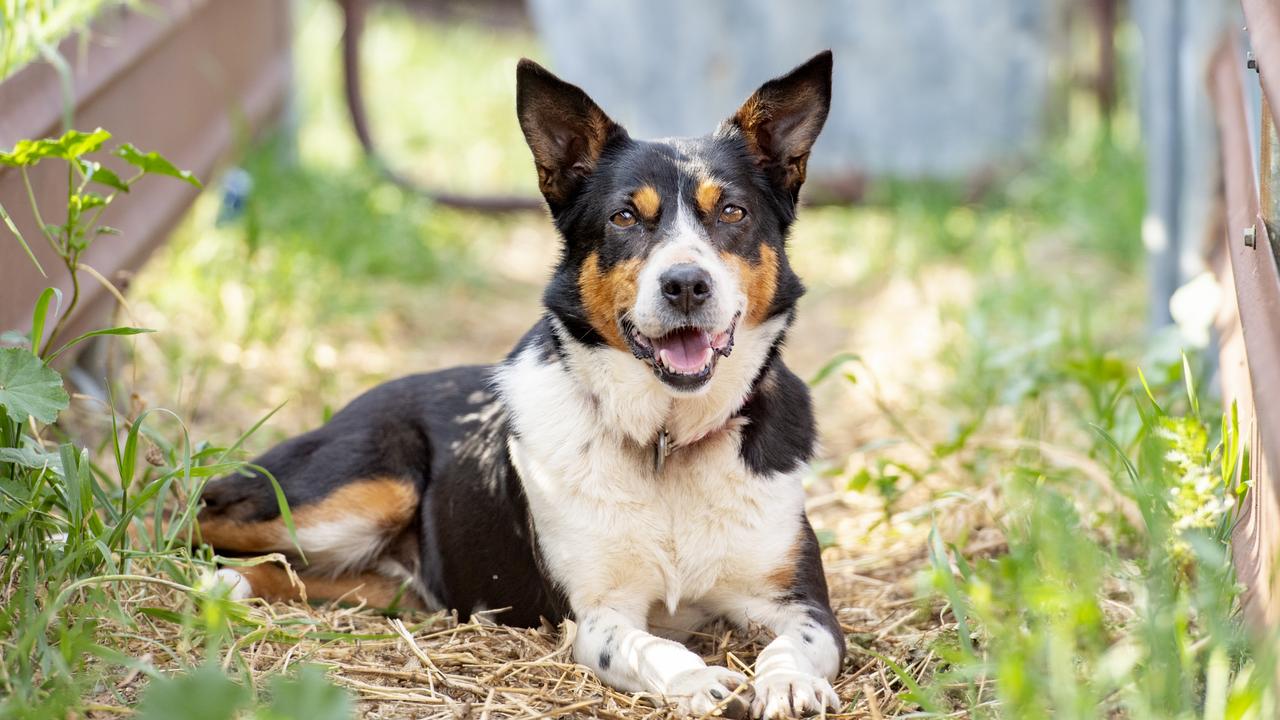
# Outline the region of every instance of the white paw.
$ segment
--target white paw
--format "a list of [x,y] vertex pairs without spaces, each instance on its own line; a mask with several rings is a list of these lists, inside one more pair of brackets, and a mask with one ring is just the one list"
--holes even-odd
[[754,697],[751,707],[751,717],[772,720],[778,718],[797,718],[820,713],[827,708],[834,710],[839,709],[840,701],[829,682],[821,677],[788,671],[776,671],[757,676],[752,682]]
[[217,570],[214,576],[215,583],[228,587],[228,598],[237,601],[243,601],[253,596],[252,586],[248,579],[241,573],[233,569],[224,567]]
[[666,695],[667,699],[678,703],[681,712],[696,717],[710,715],[739,719],[746,717],[751,695],[747,679],[744,675],[721,667],[712,666],[683,672],[677,675],[670,684]]

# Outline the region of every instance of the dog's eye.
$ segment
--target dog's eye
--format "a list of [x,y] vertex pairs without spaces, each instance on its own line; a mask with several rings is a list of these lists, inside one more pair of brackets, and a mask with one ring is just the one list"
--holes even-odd
[[610,222],[617,227],[622,228],[627,228],[636,224],[637,220],[635,214],[628,210],[620,210],[610,217]]
[[746,213],[744,209],[735,205],[726,205],[721,211],[719,218],[720,221],[731,224],[737,223],[744,219]]

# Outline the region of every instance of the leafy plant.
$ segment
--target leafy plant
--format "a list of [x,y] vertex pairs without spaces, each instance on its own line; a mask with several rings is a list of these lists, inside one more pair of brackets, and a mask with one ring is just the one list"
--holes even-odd
[[[979,718],[990,687],[999,709],[985,714],[1002,717],[1257,718],[1270,717],[1268,642],[1251,642],[1233,615],[1239,591],[1230,564],[1228,546],[1236,489],[1242,487],[1240,441],[1233,411],[1217,429],[1199,419],[1196,395],[1190,395],[1188,415],[1170,415],[1149,389],[1131,396],[1143,420],[1131,444],[1099,431],[1144,518],[1143,536],[1132,553],[1099,540],[1087,527],[1070,492],[1030,466],[1004,480],[1011,507],[1003,521],[1008,554],[968,564],[954,547],[945,547],[935,535],[930,584],[946,601],[962,632],[958,646],[942,649],[950,665],[940,681],[959,680],[968,689],[963,702]],[[1134,615],[1116,614],[1117,599],[1132,599]],[[1197,489],[1194,502],[1185,496],[1188,486]]]
[[[121,193],[126,193],[147,174],[165,175],[181,179],[199,188],[201,184],[190,172],[180,170],[156,153],[143,153],[129,143],[119,146],[112,154],[134,168],[135,174],[124,180],[116,172],[87,156],[97,152],[112,135],[100,128],[90,133],[70,130],[58,139],[22,140],[11,151],[0,153],[0,164],[15,168],[21,173],[33,214],[43,237],[65,266],[71,278],[72,292],[68,304],[42,345],[41,339],[33,333],[32,346],[42,348],[38,354],[43,357],[55,356],[89,335],[77,338],[55,352],[51,349],[80,300],[81,257],[97,236],[118,232],[113,228],[99,225],[102,215]],[[36,200],[30,178],[30,169],[49,160],[62,161],[67,165],[66,210],[62,223],[47,223]],[[38,269],[44,272],[26,240],[7,213],[0,207],[0,215]],[[33,323],[33,331],[43,327],[48,301],[47,296],[41,296]],[[113,329],[96,331],[94,335],[126,333]]]
[[[117,163],[133,170],[125,177],[90,156],[101,151],[110,134],[100,129],[90,132],[70,131],[58,138],[23,141],[0,155],[0,162],[21,172],[41,235],[69,273],[73,292],[64,308],[60,291],[49,287],[35,300],[30,333],[7,333],[0,354],[0,535],[4,540],[0,574],[0,717],[62,718],[84,706],[83,690],[111,667],[124,667],[158,679],[143,712],[146,717],[208,716],[229,717],[252,696],[211,664],[180,680],[163,680],[150,664],[128,656],[102,635],[105,627],[130,628],[138,621],[114,599],[113,587],[125,583],[178,592],[199,611],[175,617],[156,607],[149,615],[177,620],[188,628],[189,641],[206,642],[210,658],[232,626],[261,631],[238,604],[227,601],[225,588],[211,581],[212,559],[206,550],[192,557],[192,528],[201,487],[207,479],[238,467],[232,455],[244,438],[229,448],[193,445],[175,414],[149,409],[124,418],[109,407],[112,431],[105,454],[113,466],[101,466],[86,442],[66,435],[55,423],[70,403],[61,375],[50,362],[91,337],[135,335],[149,330],[132,327],[104,328],[63,341],[62,334],[80,296],[82,273],[107,282],[81,260],[98,237],[116,232],[99,224],[104,210],[148,175],[170,176],[200,187],[200,182],[159,155],[124,144],[112,151]],[[258,718],[349,717],[351,701],[313,672],[304,672],[300,679],[273,685],[273,702]],[[43,163],[64,163],[67,175],[65,212],[58,222],[46,222],[32,192],[29,170]],[[0,207],[0,216],[40,272],[44,272],[12,218]],[[153,427],[165,418],[177,420],[182,440],[174,444]],[[313,715],[316,699],[324,699],[328,715]],[[185,709],[175,714],[174,701]]]
[[[248,689],[233,682],[215,665],[206,664],[182,677],[159,679],[150,685],[139,706],[139,720],[171,720],[178,717],[187,720],[232,720],[243,716],[241,712],[252,705],[252,695]],[[353,702],[348,694],[328,682],[321,667],[306,666],[293,678],[277,677],[271,682],[269,704],[256,710],[252,716],[255,720],[345,720],[353,715]]]

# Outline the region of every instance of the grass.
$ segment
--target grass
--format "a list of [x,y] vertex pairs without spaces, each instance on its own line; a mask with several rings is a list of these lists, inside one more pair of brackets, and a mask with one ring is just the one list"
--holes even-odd
[[[1250,457],[1232,408],[1217,407],[1197,352],[1178,353],[1179,338],[1147,336],[1141,267],[1142,163],[1136,120],[1124,109],[1105,126],[1085,102],[1072,102],[1069,131],[997,190],[973,202],[948,185],[881,184],[865,207],[805,209],[790,252],[809,287],[787,349],[788,363],[813,382],[824,451],[807,484],[835,605],[850,642],[850,663],[835,685],[849,717],[1265,718],[1274,716],[1272,638],[1250,637],[1242,627],[1226,543]],[[642,700],[604,688],[565,654],[572,626],[521,631],[441,615],[392,619],[358,608],[231,604],[210,578],[215,558],[186,546],[181,519],[159,538],[136,518],[190,514],[202,481],[284,436],[312,427],[370,384],[410,372],[501,357],[536,317],[538,293],[555,253],[555,237],[541,216],[485,218],[444,210],[384,182],[363,164],[346,126],[337,83],[338,18],[330,2],[299,6],[300,125],[296,137],[253,148],[243,165],[253,188],[230,206],[208,192],[172,241],[130,285],[128,319],[157,333],[110,340],[118,413],[78,400],[56,424],[4,425],[0,446],[49,453],[59,462],[32,469],[0,456],[0,518],[8,538],[0,582],[0,717],[183,716],[197,707],[208,718],[348,717],[352,706],[362,717],[569,714],[621,717],[662,716]],[[532,191],[532,172],[511,110],[513,59],[536,51],[527,35],[471,26],[421,25],[392,5],[373,17],[366,68],[379,131],[394,160],[426,182],[453,190]],[[697,646],[709,660],[749,667],[761,639],[715,628]]]
[[56,57],[58,43],[69,34],[86,29],[93,18],[107,8],[139,4],[137,0],[0,0],[0,81],[15,72],[27,63],[41,56]]

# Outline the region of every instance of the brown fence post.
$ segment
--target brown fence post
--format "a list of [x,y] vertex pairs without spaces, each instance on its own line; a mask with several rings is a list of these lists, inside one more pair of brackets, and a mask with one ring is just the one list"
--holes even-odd
[[1221,371],[1224,399],[1239,404],[1241,430],[1246,431],[1251,460],[1250,485],[1241,517],[1232,535],[1233,554],[1239,579],[1247,587],[1242,600],[1247,618],[1258,627],[1275,629],[1280,622],[1280,588],[1276,581],[1277,551],[1280,547],[1280,487],[1272,468],[1280,467],[1280,352],[1280,278],[1272,229],[1277,228],[1277,194],[1280,190],[1280,149],[1270,108],[1280,99],[1280,14],[1269,0],[1244,0],[1255,60],[1264,88],[1259,143],[1251,140],[1245,84],[1258,82],[1258,75],[1245,66],[1245,56],[1233,35],[1225,39],[1214,61],[1209,82],[1220,135],[1225,211],[1223,244],[1214,250],[1213,265],[1223,288],[1225,302],[1218,320]]

